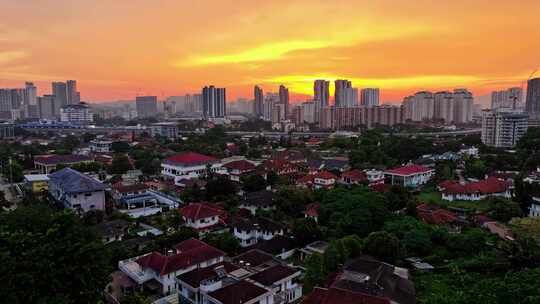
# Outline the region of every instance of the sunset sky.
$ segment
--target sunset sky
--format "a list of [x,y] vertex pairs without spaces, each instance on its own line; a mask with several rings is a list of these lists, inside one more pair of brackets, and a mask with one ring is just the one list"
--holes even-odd
[[229,101],[239,97],[252,98],[254,84],[260,84],[265,91],[276,91],[279,84],[286,84],[297,99],[306,99],[298,94],[313,94],[313,80],[344,78],[352,80],[355,87],[381,87],[383,101],[401,101],[404,96],[423,89],[433,90],[467,87],[477,95],[483,95],[493,89],[519,85],[533,70],[540,67],[540,0],[503,1],[491,0],[342,1],[290,0],[286,1],[222,0],[0,0],[0,87],[21,87],[26,80],[33,81],[40,87],[40,93],[50,93],[50,81],[76,79],[83,99],[92,102],[134,98],[137,94],[165,96],[197,92],[206,84],[227,87]]

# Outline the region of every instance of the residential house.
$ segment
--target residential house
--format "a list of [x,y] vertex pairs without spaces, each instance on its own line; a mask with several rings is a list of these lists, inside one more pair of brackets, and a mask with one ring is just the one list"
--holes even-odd
[[254,281],[256,284],[264,286],[266,290],[271,290],[274,297],[274,303],[291,303],[299,299],[302,295],[302,286],[299,282],[299,278],[301,275],[301,270],[279,264],[268,268],[249,277],[249,281]]
[[318,222],[319,212],[320,207],[320,203],[313,203],[306,206],[306,210],[304,212],[304,217],[313,219],[316,222]]
[[334,188],[335,184],[338,179],[339,178],[329,171],[324,171],[304,176],[297,180],[296,183],[300,187],[312,189],[322,189],[320,188],[329,189]]
[[384,183],[384,171],[374,169],[370,169],[370,170],[363,171],[366,173],[367,179],[370,185]]
[[415,188],[419,186],[427,183],[433,177],[435,173],[435,169],[417,165],[409,165],[407,166],[385,170],[384,172],[385,178],[389,184],[394,185],[399,185],[404,187],[408,187]]
[[202,233],[207,232],[216,228],[220,223],[220,218],[224,213],[223,209],[218,206],[214,204],[206,203],[192,203],[187,206],[180,209],[179,211],[183,218],[186,226],[191,228],[197,231]]
[[250,211],[252,215],[256,214],[257,210],[266,210],[264,211],[273,210],[276,208],[274,200],[274,196],[275,196],[273,192],[268,190],[259,190],[261,191],[251,192],[245,193],[244,197],[239,204],[239,208],[246,209]]
[[146,194],[149,188],[150,187],[142,183],[133,184],[129,185],[126,185],[120,182],[113,184],[112,188],[113,192],[113,197],[116,199],[120,199],[129,196],[142,194]]
[[59,202],[62,203],[65,208],[73,209],[81,213],[84,213],[93,210],[105,210],[105,185],[71,168],[65,168],[49,175],[50,180],[49,187],[49,192],[54,199]]
[[275,235],[272,239],[268,240],[260,240],[255,244],[244,249],[251,250],[256,249],[272,255],[276,258],[280,259],[285,260],[293,256],[296,251],[298,247],[296,242],[293,238],[280,235]]
[[116,220],[108,221],[98,223],[95,227],[96,230],[101,237],[104,244],[106,244],[117,241],[121,241],[127,233],[130,223],[121,219]]
[[419,219],[429,224],[443,226],[449,226],[457,228],[462,222],[453,212],[443,209],[436,205],[424,204],[417,205],[416,209]]
[[84,155],[41,155],[34,158],[34,165],[36,169],[39,169],[42,174],[48,174],[56,170],[58,165],[62,164],[68,166],[83,163],[91,162],[93,160],[89,157]]
[[113,141],[109,140],[99,139],[95,139],[91,141],[90,141],[89,145],[90,151],[94,152],[95,153],[110,153],[114,151],[112,149]]
[[438,187],[442,194],[442,199],[449,201],[459,200],[472,201],[476,201],[485,199],[494,196],[496,197],[511,198],[510,184],[505,181],[494,177],[489,177],[486,179],[465,184],[462,184],[456,181],[447,181],[440,183]]
[[235,237],[239,239],[241,247],[247,247],[256,244],[260,240],[271,240],[275,236],[284,234],[284,227],[280,224],[265,218],[243,218],[237,217],[230,220],[230,226]]
[[211,172],[221,172],[221,164],[217,158],[193,152],[187,152],[176,155],[164,159],[161,165],[162,169],[161,174],[168,179],[172,179],[176,182],[182,179],[198,178],[207,174],[208,168],[209,167]]
[[316,253],[321,255],[325,252],[329,245],[327,242],[323,241],[316,241],[314,242],[309,244],[300,250],[301,255],[300,256],[301,260],[303,260],[307,257],[311,255]]
[[234,161],[224,164],[223,167],[225,169],[230,180],[234,181],[239,182],[242,176],[246,176],[254,172],[256,167],[252,162],[245,160],[236,160],[238,161]]
[[393,304],[390,299],[372,295],[361,292],[357,292],[349,290],[332,287],[329,288],[315,287],[310,294],[306,295],[299,304],[334,304],[338,303],[357,304]]
[[36,194],[40,194],[48,191],[49,181],[49,177],[45,174],[32,174],[30,175],[24,175],[24,178],[25,188],[29,191]]
[[177,284],[176,277],[182,274],[196,269],[209,267],[223,262],[225,253],[197,239],[192,238],[178,244],[166,254],[155,251],[150,253],[125,260],[119,261],[119,269],[127,275],[137,284],[139,290],[150,289],[157,287],[158,294],[165,295],[176,293],[177,289]]
[[368,181],[367,175],[364,171],[356,169],[346,171],[342,173],[340,178],[340,182],[347,185],[355,185],[363,183]]

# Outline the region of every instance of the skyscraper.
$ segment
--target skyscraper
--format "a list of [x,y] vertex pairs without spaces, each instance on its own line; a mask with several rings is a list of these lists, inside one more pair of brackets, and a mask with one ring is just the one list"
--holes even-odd
[[506,90],[492,92],[491,97],[491,109],[496,110],[500,108],[507,108],[512,109],[520,105],[522,98],[522,89],[518,87],[513,87],[515,88],[510,88]]
[[202,90],[203,117],[208,118],[221,118],[225,117],[226,113],[226,88],[217,88],[212,85],[210,86],[205,86]]
[[32,82],[26,82],[25,84],[25,88],[23,101],[23,105],[24,117],[27,118],[39,118],[39,111],[37,103],[37,89]]
[[259,86],[255,86],[254,89],[254,95],[253,114],[258,118],[259,118],[263,116],[264,109],[263,100],[264,102],[263,90]]
[[330,82],[325,80],[315,80],[314,85],[314,123],[319,121],[321,109],[329,105],[329,88]]
[[449,123],[453,122],[454,118],[454,106],[453,93],[448,91],[443,91],[435,93],[434,98],[434,118],[437,119],[444,120],[445,123]]
[[77,88],[77,84],[76,80],[68,80],[66,83],[67,104],[76,104],[80,103],[80,96],[78,93]]
[[360,97],[360,104],[367,107],[374,106],[378,106],[379,104],[379,89],[377,88],[365,88],[361,90]]
[[540,119],[540,78],[535,78],[529,80],[527,84],[526,110],[530,117],[534,119]]
[[55,95],[61,107],[67,104],[68,104],[67,86],[66,83],[62,82],[52,82],[52,95]]
[[289,114],[289,90],[284,85],[280,85],[279,90],[279,96],[280,104],[283,104],[284,119],[287,119]]
[[472,93],[465,89],[456,89],[453,94],[454,102],[454,123],[458,124],[463,123],[468,123],[472,121],[473,107],[474,99]]
[[38,97],[39,114],[39,118],[44,119],[55,119],[55,118],[60,115],[56,115],[55,111],[57,107],[55,104],[58,100],[55,95],[45,95],[42,97]]
[[148,117],[152,117],[157,115],[157,96],[137,96],[136,99],[136,107],[137,117],[142,118]]
[[335,98],[334,103],[336,107],[343,107],[347,106],[346,95],[347,97],[346,89],[348,88],[352,88],[352,84],[350,81],[346,80],[342,80],[338,79],[339,80],[335,80]]

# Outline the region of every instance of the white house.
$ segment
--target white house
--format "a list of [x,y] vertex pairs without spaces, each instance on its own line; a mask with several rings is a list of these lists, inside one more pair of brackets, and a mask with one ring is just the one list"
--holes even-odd
[[239,182],[241,177],[249,174],[255,171],[256,167],[253,163],[246,160],[239,160],[235,161],[229,162],[223,165],[223,167],[226,171],[228,176],[229,176],[230,180],[234,181]]
[[66,208],[73,209],[81,213],[84,213],[93,210],[105,210],[105,185],[79,172],[68,167],[49,175],[50,180],[49,185],[49,192],[54,198],[56,200],[62,203]]
[[242,219],[237,219],[232,222],[231,225],[233,231],[233,235],[239,240],[242,247],[247,247],[256,244],[260,240],[271,240],[275,236],[284,234],[284,227],[277,223],[265,218],[249,219]]
[[98,153],[108,153],[112,152],[112,147],[113,141],[100,139],[95,139],[91,141],[90,141],[89,145],[90,151]]
[[176,245],[175,250],[171,250],[168,254],[163,254],[159,252],[153,252],[125,260],[119,261],[119,269],[133,280],[141,290],[145,284],[152,280],[158,282],[160,289],[159,291],[161,295],[168,295],[177,292],[177,287],[176,278],[177,276],[195,269],[208,267],[223,262],[225,253],[201,241],[191,238]]
[[211,172],[222,172],[221,164],[218,159],[208,156],[193,152],[184,153],[169,157],[164,160],[161,165],[162,169],[161,173],[165,178],[172,179],[177,183],[181,180],[184,179],[198,178],[207,174],[208,168],[209,165]]
[[271,290],[274,297],[274,303],[291,303],[302,297],[302,285],[298,282],[301,275],[301,271],[291,267],[278,264],[255,274],[249,277],[249,279],[263,286],[267,289]]
[[220,216],[223,211],[214,205],[207,203],[192,203],[187,206],[180,209],[180,212],[185,222],[186,226],[194,229],[200,232],[204,232],[210,230],[220,223]]
[[435,169],[417,165],[409,165],[407,166],[391,169],[384,171],[385,178],[389,184],[394,185],[400,185],[404,187],[410,187],[414,188],[427,183],[433,177],[435,173]]
[[533,197],[533,202],[529,210],[529,217],[540,217],[540,197]]

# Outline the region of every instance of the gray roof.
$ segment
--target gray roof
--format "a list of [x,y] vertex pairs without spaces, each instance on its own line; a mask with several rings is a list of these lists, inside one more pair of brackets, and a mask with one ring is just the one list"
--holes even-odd
[[105,190],[105,185],[73,169],[69,168],[65,168],[49,175],[51,182],[55,184],[65,192],[68,193],[74,193],[89,192],[96,191]]

